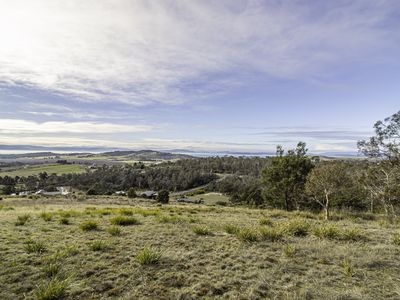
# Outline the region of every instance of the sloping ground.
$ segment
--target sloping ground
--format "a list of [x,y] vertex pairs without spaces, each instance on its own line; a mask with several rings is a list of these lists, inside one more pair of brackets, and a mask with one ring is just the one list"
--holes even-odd
[[[126,205],[128,199],[103,197],[77,200],[57,198],[51,205],[51,199],[37,200],[31,204],[27,198],[21,202],[3,200],[0,214],[0,299],[42,298],[44,294],[74,299],[298,299],[400,299],[400,246],[393,243],[393,235],[399,231],[398,225],[392,225],[365,215],[326,223],[313,214],[238,208],[185,205],[166,205],[162,206],[141,200],[130,201],[131,206]],[[110,223],[127,219],[135,219],[134,225],[116,227]],[[24,215],[30,215],[23,225]],[[97,230],[87,224],[97,224]],[[18,216],[20,225],[16,225]]]
[[59,175],[61,174],[74,173],[83,173],[87,170],[84,166],[76,164],[70,164],[66,165],[58,164],[53,165],[37,165],[33,166],[21,167],[16,169],[6,170],[0,171],[0,175],[2,177],[7,175],[13,177],[18,176],[22,177],[23,176],[37,175],[40,173],[45,172],[49,174],[55,173]]

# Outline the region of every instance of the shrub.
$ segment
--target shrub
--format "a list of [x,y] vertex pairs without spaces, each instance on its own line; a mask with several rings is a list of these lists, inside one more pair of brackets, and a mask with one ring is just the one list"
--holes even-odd
[[25,251],[29,253],[36,253],[40,254],[47,251],[47,249],[45,245],[42,241],[33,241],[31,240],[27,242],[25,246]]
[[252,242],[257,242],[259,239],[259,234],[255,229],[251,228],[244,228],[240,230],[235,234],[240,241],[245,242],[251,243]]
[[68,286],[68,284],[67,280],[61,280],[57,278],[53,278],[52,280],[47,283],[42,284],[38,286],[38,287],[34,294],[35,294],[36,299],[41,300],[55,300],[64,298],[66,294],[66,290]]
[[83,222],[80,226],[81,230],[86,231],[90,231],[97,230],[98,228],[98,223],[94,221],[91,220]]
[[97,194],[95,189],[91,188],[87,190],[86,194],[89,195],[96,195]]
[[112,225],[118,225],[122,226],[135,225],[139,224],[139,222],[136,218],[128,216],[116,216],[118,217],[111,218],[110,221]]
[[396,246],[400,246],[400,233],[395,233],[397,234],[394,234],[392,238],[393,244],[398,245]]
[[289,235],[301,237],[302,236],[307,236],[309,231],[310,226],[311,225],[303,220],[299,219],[300,220],[294,220],[286,223],[282,225],[282,230]]
[[261,236],[262,240],[265,240],[273,242],[282,240],[283,238],[283,232],[281,229],[277,228],[262,227],[259,231]]
[[210,229],[208,227],[204,226],[196,226],[192,228],[192,230],[195,234],[200,235],[211,235],[212,233]]
[[136,260],[142,265],[151,265],[158,264],[161,258],[161,253],[157,251],[150,247],[147,247],[147,246],[142,250],[140,251],[136,257]]
[[117,226],[113,226],[109,227],[107,231],[108,231],[109,234],[113,236],[117,236],[121,235],[121,229]]
[[338,239],[340,236],[340,230],[335,226],[331,225],[327,225],[315,229],[314,231],[314,235],[320,238],[334,239]]
[[240,229],[237,225],[231,224],[226,224],[224,227],[225,232],[229,234],[236,234],[238,233]]
[[108,244],[103,241],[95,241],[89,244],[89,249],[93,251],[103,251],[107,249],[108,248]]
[[42,212],[40,215],[40,219],[41,217],[44,221],[48,222],[52,220],[52,214],[47,212]]
[[169,203],[169,191],[165,190],[161,190],[160,192],[159,190],[157,197],[157,201],[160,203],[165,204]]
[[59,224],[65,225],[69,225],[70,224],[70,220],[68,218],[64,217],[63,217],[59,220]]
[[270,226],[272,225],[272,220],[269,218],[263,218],[259,220],[259,224],[261,225],[265,225]]
[[136,198],[137,196],[135,189],[132,187],[128,190],[127,196],[130,198]]
[[17,220],[15,224],[17,226],[21,226],[25,225],[28,220],[30,219],[30,215],[29,214],[25,214],[20,216],[19,217],[18,215]]

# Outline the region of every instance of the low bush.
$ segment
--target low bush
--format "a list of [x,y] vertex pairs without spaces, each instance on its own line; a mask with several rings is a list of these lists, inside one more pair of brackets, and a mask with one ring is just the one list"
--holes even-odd
[[128,216],[116,216],[118,217],[111,218],[110,221],[111,224],[114,225],[124,226],[135,225],[139,224],[139,222],[136,218]]
[[147,247],[147,246],[137,254],[136,259],[141,265],[151,265],[158,264],[161,258],[161,253],[157,251],[150,247]]

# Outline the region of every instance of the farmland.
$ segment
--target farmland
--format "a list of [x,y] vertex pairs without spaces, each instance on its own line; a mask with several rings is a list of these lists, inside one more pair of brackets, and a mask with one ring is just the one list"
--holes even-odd
[[383,217],[366,213],[350,214],[335,213],[330,221],[323,221],[320,214],[209,205],[178,205],[173,201],[165,206],[146,200],[111,196],[77,197],[68,198],[8,198],[1,200],[0,221],[0,287],[0,299],[56,299],[64,297],[68,299],[192,299],[208,298],[231,299],[396,299],[400,297],[399,257],[400,252],[399,223],[389,223]]
[[58,175],[73,173],[83,173],[87,170],[84,166],[75,164],[64,165],[58,164],[44,164],[42,165],[37,165],[27,166],[5,170],[0,171],[0,176],[8,176],[12,177],[19,176],[19,177],[26,176],[37,175],[41,173],[45,172],[49,174],[53,174],[54,173]]

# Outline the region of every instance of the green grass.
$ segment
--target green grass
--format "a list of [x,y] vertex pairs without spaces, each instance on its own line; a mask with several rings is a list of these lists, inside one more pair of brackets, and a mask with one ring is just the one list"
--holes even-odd
[[26,243],[25,247],[25,251],[28,253],[34,253],[39,254],[43,253],[47,251],[47,247],[45,246],[44,242],[40,241],[36,241],[30,240]]
[[89,249],[93,251],[104,251],[109,248],[109,246],[106,242],[102,241],[95,241],[88,244],[89,248]]
[[40,215],[40,219],[41,217],[44,221],[48,222],[52,220],[53,215],[51,213],[47,212],[42,212]]
[[59,224],[64,225],[69,225],[70,223],[70,219],[66,217],[63,217],[59,219]]
[[45,283],[40,284],[37,289],[34,293],[37,300],[56,300],[63,299],[66,295],[66,291],[68,287],[68,281],[66,280],[61,280],[57,278],[55,278],[50,281]]
[[7,176],[16,177],[14,176],[26,177],[34,175],[38,175],[39,173],[46,172],[49,174],[55,173],[59,175],[61,174],[78,173],[83,173],[86,171],[85,167],[76,164],[66,165],[57,164],[55,165],[38,165],[26,167],[19,168],[15,170],[9,171],[4,171],[0,172],[1,177]]
[[195,234],[200,235],[212,235],[212,231],[206,226],[196,226],[192,227],[192,230]]
[[223,228],[226,233],[234,235],[238,233],[240,229],[240,227],[236,225],[232,224],[226,224]]
[[244,229],[240,229],[236,234],[237,237],[240,241],[248,243],[251,243],[259,241],[260,237],[260,235],[258,231],[256,229],[252,228],[242,228]]
[[271,241],[269,242],[274,242],[283,240],[284,236],[284,232],[282,229],[278,228],[263,227],[259,229],[259,232],[262,240]]
[[136,257],[136,260],[142,265],[153,265],[158,264],[161,258],[161,253],[157,251],[150,247],[147,247],[147,246],[139,252]]
[[25,214],[23,215],[17,216],[17,221],[15,223],[16,226],[22,226],[26,224],[30,219],[31,218],[29,214]]
[[118,236],[121,235],[122,231],[121,230],[118,226],[112,226],[108,228],[107,231],[110,235],[114,236]]

